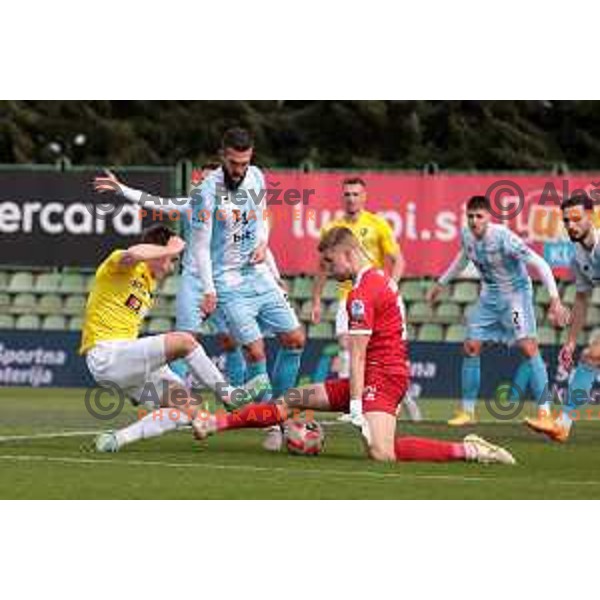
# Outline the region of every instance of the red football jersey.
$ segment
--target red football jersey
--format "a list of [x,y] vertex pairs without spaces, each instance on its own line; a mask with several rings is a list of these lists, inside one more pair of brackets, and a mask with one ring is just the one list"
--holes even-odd
[[347,308],[349,328],[349,334],[370,334],[371,338],[367,347],[366,363],[367,367],[383,367],[387,373],[394,373],[408,375],[408,359],[407,346],[404,336],[404,324],[400,306],[396,283],[381,271],[370,267],[360,272],[347,299]]

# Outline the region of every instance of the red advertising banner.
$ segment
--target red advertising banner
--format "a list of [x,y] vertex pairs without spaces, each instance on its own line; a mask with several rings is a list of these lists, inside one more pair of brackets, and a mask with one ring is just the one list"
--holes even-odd
[[[565,243],[559,206],[563,197],[579,189],[587,191],[595,200],[600,201],[600,173],[580,173],[568,176],[545,174],[526,175],[498,174],[443,174],[429,175],[417,173],[367,172],[359,174],[367,183],[368,198],[366,209],[383,215],[390,223],[407,261],[406,276],[436,276],[443,272],[459,249],[460,229],[465,224],[464,203],[472,195],[488,195],[497,221],[503,222],[545,256],[552,266],[559,269],[567,265],[571,250],[570,244]],[[342,212],[341,183],[349,174],[345,172],[317,172],[309,173],[274,171],[267,173],[268,202],[272,225],[271,246],[282,272],[288,274],[314,273],[317,267],[316,248],[321,227]]]

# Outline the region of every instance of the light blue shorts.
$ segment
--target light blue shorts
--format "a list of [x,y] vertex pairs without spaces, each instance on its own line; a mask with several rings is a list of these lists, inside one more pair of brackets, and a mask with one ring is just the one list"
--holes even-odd
[[482,294],[477,304],[468,311],[467,318],[467,339],[482,341],[493,341],[511,344],[522,339],[537,337],[537,332],[533,296],[532,292],[528,290],[506,293],[489,292]]
[[[176,329],[180,331],[198,332],[202,324],[205,320],[205,315],[200,311],[200,306],[203,296],[203,291],[199,277],[189,273],[183,272],[180,279],[176,302]],[[210,322],[217,333],[228,333],[225,319],[221,312],[217,309],[209,318]]]
[[268,331],[276,334],[294,331],[300,327],[299,321],[285,294],[272,277],[263,276],[251,281],[245,281],[239,287],[218,291],[219,309],[224,316],[229,331],[236,340],[243,345],[249,344],[263,337],[263,333]]

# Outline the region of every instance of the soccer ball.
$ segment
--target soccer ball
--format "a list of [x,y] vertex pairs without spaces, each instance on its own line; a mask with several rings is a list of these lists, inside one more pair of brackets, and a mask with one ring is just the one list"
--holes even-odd
[[324,437],[324,433],[322,428],[319,423],[313,420],[308,421],[300,420],[293,420],[288,422],[285,435],[286,445],[289,453],[299,455],[317,455],[323,450]]

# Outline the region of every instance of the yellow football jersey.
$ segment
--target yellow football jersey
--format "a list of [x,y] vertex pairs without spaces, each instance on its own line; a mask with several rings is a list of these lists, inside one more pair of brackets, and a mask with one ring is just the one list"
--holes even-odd
[[[330,229],[343,226],[351,230],[360,242],[371,261],[372,265],[378,268],[383,268],[385,263],[385,256],[397,253],[399,248],[394,238],[392,229],[385,219],[368,211],[362,210],[355,222],[344,216],[332,221],[322,228],[321,237]],[[340,299],[344,300],[352,289],[352,281],[348,281],[339,283],[338,290]]]
[[80,350],[80,354],[85,353],[98,342],[119,339],[136,339],[144,317],[153,304],[153,293],[156,283],[146,263],[140,262],[131,266],[121,266],[119,262],[124,250],[115,250],[97,269],[94,283],[87,301]]

